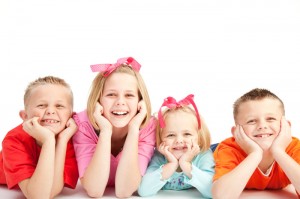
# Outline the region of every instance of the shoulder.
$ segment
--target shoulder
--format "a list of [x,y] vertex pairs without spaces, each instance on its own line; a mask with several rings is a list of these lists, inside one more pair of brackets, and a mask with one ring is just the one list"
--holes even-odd
[[213,154],[214,154],[215,159],[216,158],[220,156],[227,157],[224,155],[234,156],[236,154],[241,154],[245,155],[244,152],[237,143],[236,143],[234,138],[232,137],[230,137],[226,139],[219,143]]
[[34,138],[33,138],[23,130],[23,127],[21,123],[20,125],[19,125],[11,130],[7,133],[3,140],[3,145],[8,144],[12,144],[10,143],[15,142],[26,143],[32,140],[33,142],[34,140]]
[[155,134],[156,127],[157,123],[157,119],[156,121],[155,117],[151,117],[146,125],[141,129],[140,130],[140,136],[146,136],[150,135]]

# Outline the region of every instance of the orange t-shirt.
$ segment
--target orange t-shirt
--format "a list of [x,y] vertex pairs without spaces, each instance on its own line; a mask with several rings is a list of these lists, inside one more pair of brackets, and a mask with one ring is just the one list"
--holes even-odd
[[[226,139],[219,144],[214,153],[215,163],[216,163],[215,168],[215,174],[213,180],[214,181],[218,179],[225,174],[232,170],[246,158],[246,154],[238,145],[235,141],[233,137]],[[268,177],[263,175],[261,171],[257,168],[256,169],[249,180],[245,188],[248,189],[256,189],[260,190],[269,189],[281,189],[285,187],[291,183],[277,162],[274,162],[272,169]],[[300,163],[300,140],[294,137],[293,136],[292,141],[286,149],[286,153],[294,159],[298,163]]]

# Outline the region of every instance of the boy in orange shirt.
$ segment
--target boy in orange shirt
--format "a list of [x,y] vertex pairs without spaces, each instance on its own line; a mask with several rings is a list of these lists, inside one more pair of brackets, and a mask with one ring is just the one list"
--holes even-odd
[[23,123],[9,131],[2,142],[2,150],[0,154],[0,184],[7,184],[9,189],[19,187],[26,198],[53,198],[61,192],[64,186],[75,189],[78,179],[78,173],[77,164],[71,138],[77,129],[76,122],[72,119],[73,109],[73,94],[68,84],[62,79],[50,76],[38,79],[30,83],[25,91],[24,100],[25,109],[20,112],[20,116],[23,120]]
[[232,127],[232,133],[233,137],[226,139],[220,143],[214,153],[214,156],[216,164],[212,190],[213,198],[231,199],[238,198],[244,189],[256,189],[260,190],[269,189],[281,189],[292,183],[299,194],[300,192],[300,141],[296,138],[291,136],[290,122],[285,119],[285,111],[283,102],[273,93],[265,89],[260,89],[256,88],[241,96],[234,104],[234,109],[233,113],[236,126]]

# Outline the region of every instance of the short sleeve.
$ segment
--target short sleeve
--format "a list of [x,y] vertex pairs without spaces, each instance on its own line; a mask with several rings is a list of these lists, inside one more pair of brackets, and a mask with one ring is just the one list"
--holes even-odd
[[153,155],[155,146],[155,135],[156,123],[156,119],[153,117],[152,117],[149,122],[147,126],[142,129],[141,129],[139,138],[138,149],[138,153],[139,165],[141,173],[141,175],[144,175],[146,171],[148,165]]

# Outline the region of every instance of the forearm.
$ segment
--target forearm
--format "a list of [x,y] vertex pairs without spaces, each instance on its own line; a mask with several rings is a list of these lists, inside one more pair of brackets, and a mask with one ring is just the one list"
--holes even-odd
[[81,180],[81,182],[88,195],[91,197],[102,197],[103,194],[107,185],[108,180],[109,178],[110,172],[111,138],[111,134],[107,134],[103,132],[100,134],[96,149],[90,162]]
[[121,159],[120,159],[116,173],[115,185],[116,193],[117,197],[129,197],[134,193],[132,192],[136,191],[140,183],[141,179],[141,173],[139,168],[138,155],[138,132],[130,132],[132,133],[128,133],[123,149]]
[[64,186],[64,172],[65,160],[66,156],[67,144],[68,140],[66,140],[58,139],[56,143],[55,158],[54,180],[53,183],[51,193],[52,198],[59,194],[62,190]]
[[37,165],[35,170],[33,174],[30,179],[20,182],[19,185],[26,198],[30,198],[32,199],[37,198],[39,199],[42,195],[46,198],[50,198],[51,194],[51,191],[53,183],[54,168],[55,154],[55,141],[54,136],[53,138],[49,138],[42,146],[41,151]]
[[229,199],[233,199],[238,198],[244,189],[248,181],[257,167],[259,163],[261,160],[261,154],[257,154],[253,153],[247,156],[242,162],[231,171],[220,178],[213,183],[212,192],[213,198]]
[[143,176],[142,181],[139,187],[138,192],[141,197],[145,197],[155,195],[158,191],[162,189],[163,186],[167,183],[167,179],[165,180],[162,179],[162,167],[159,167],[157,170],[153,171],[151,171]]
[[284,151],[283,150],[281,151],[277,150],[274,154],[275,161],[278,163],[288,178],[294,186],[298,193],[300,193],[300,167],[299,163],[298,163]]

